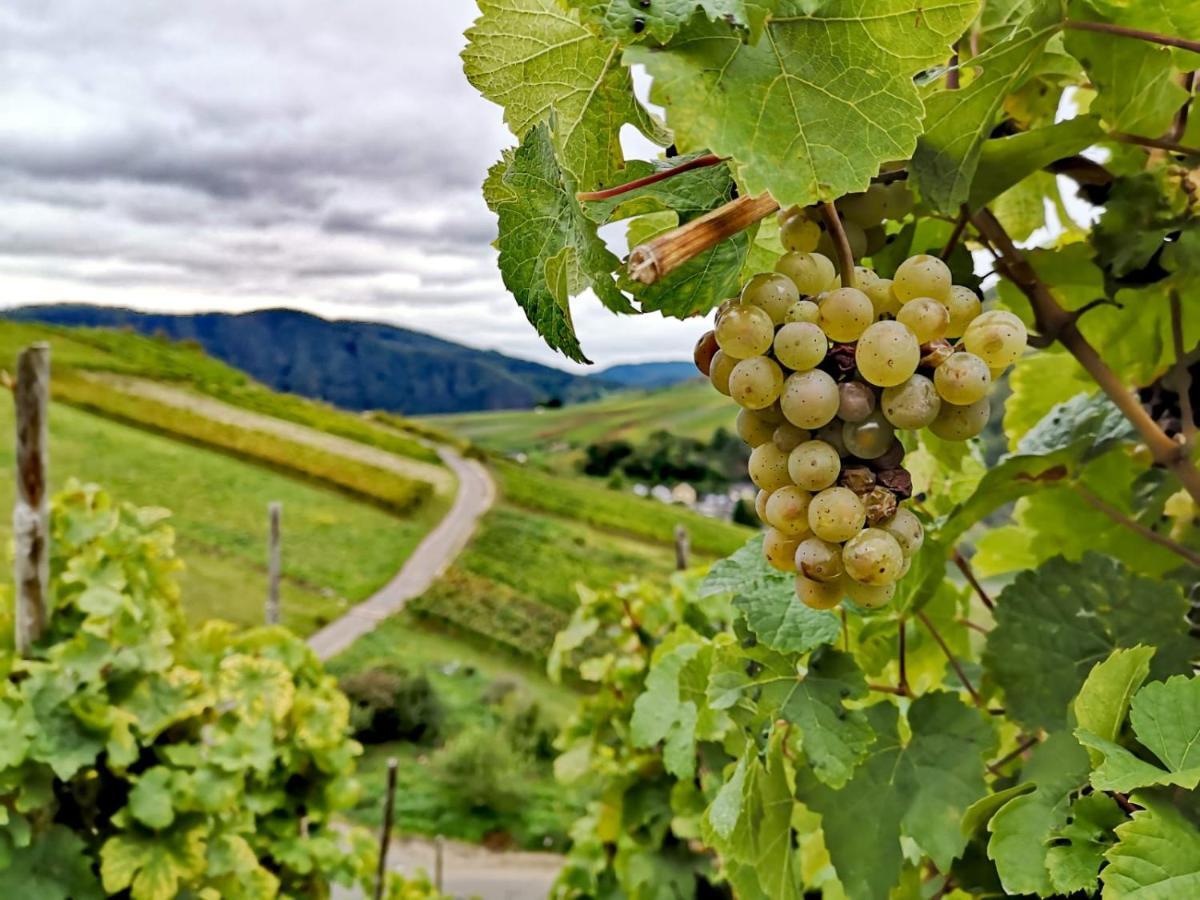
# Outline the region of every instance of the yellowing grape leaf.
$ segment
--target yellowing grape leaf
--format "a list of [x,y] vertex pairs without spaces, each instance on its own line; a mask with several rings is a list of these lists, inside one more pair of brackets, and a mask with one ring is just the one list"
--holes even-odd
[[655,79],[650,98],[664,107],[678,147],[687,151],[705,148],[736,159],[738,179],[749,194],[767,191],[785,207],[863,190],[884,161],[909,158],[920,133],[923,107],[913,76],[924,69],[948,61],[953,43],[972,20],[978,8],[977,0],[953,0],[933,6],[914,0],[829,0],[810,15],[793,12],[797,4],[787,3],[767,20],[762,37],[753,45],[745,44],[739,31],[725,23],[695,22],[662,49],[634,46],[625,52],[626,61],[644,64]]

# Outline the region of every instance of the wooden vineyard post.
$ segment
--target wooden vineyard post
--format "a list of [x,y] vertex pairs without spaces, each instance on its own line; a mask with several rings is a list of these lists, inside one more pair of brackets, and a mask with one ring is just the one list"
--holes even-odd
[[435,863],[434,886],[439,895],[443,891],[444,861],[444,847],[445,839],[440,833],[435,839]]
[[394,802],[396,787],[398,763],[394,756],[388,759],[388,768],[383,827],[381,832],[376,883],[374,893],[374,900],[381,900],[384,895],[387,877],[387,858],[393,824],[394,810]]
[[265,620],[268,625],[280,624],[281,617],[280,581],[281,577],[281,503],[276,501],[270,503],[268,507],[269,528],[268,547],[268,595],[265,614]]
[[13,513],[15,602],[15,642],[18,655],[26,655],[45,632],[49,619],[49,517],[47,492],[48,444],[49,359],[50,349],[47,343],[36,343],[23,350],[18,358],[14,394],[16,433],[17,492]]
[[687,569],[689,564],[690,544],[688,533],[685,527],[681,524],[676,524],[674,531],[674,538],[676,562],[676,570],[683,570]]

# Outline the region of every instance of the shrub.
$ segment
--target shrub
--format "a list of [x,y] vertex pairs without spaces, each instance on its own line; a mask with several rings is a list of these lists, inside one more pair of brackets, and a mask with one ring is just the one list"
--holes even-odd
[[344,677],[338,685],[351,702],[350,723],[356,738],[370,744],[399,740],[434,744],[441,735],[444,713],[440,700],[429,679],[423,674],[412,675],[402,669],[374,668]]
[[458,797],[471,809],[507,816],[519,811],[527,796],[524,772],[525,764],[522,754],[507,741],[497,739],[492,731],[480,725],[472,725],[459,732],[434,756],[432,763],[433,774],[447,792]]

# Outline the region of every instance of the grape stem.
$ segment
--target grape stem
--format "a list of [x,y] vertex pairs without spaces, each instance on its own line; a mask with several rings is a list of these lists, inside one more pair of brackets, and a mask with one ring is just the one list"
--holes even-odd
[[1189,444],[1194,440],[1197,431],[1194,410],[1191,400],[1191,377],[1184,350],[1181,299],[1177,290],[1172,289],[1169,293],[1173,342],[1175,361],[1174,388],[1179,398],[1183,433]]
[[1174,440],[1152,419],[1137,397],[1108,366],[1079,330],[1071,314],[1062,308],[1048,286],[1044,283],[990,210],[983,206],[972,218],[973,224],[997,252],[996,269],[1015,284],[1029,299],[1040,332],[1058,341],[1076,358],[1136,429],[1150,451],[1155,462],[1173,472],[1193,499],[1200,503],[1200,471],[1187,454],[1185,445]]
[[601,190],[575,193],[576,199],[582,201],[596,201],[609,199],[670,178],[688,171],[716,165],[725,159],[714,154],[707,154],[672,167],[666,168],[647,176],[613,187]]
[[911,696],[911,689],[908,682],[907,671],[906,630],[908,620],[902,615],[899,619],[898,648],[899,682],[899,689],[904,696]]
[[1200,148],[1186,146],[1165,138],[1153,138],[1121,132],[1111,132],[1108,136],[1120,142],[1153,148],[1173,153],[1189,156],[1200,155]]
[[1187,98],[1176,113],[1172,126],[1164,136],[1164,139],[1174,142],[1180,141],[1186,131],[1190,109],[1193,98],[1196,80],[1196,71],[1185,72],[1180,84],[1188,94]]
[[995,604],[976,577],[968,560],[956,547],[952,555],[953,562],[976,593],[986,608],[990,610],[995,610]]
[[1160,546],[1181,557],[1193,566],[1200,567],[1200,554],[1139,522],[1101,498],[1080,482],[1075,481],[1073,487],[1083,500],[1115,522],[1133,531],[1142,537]]
[[821,206],[822,215],[836,251],[840,279],[842,287],[852,287],[854,283],[854,262],[853,253],[848,239],[835,205],[832,201],[822,201]]
[[958,678],[971,697],[976,706],[983,707],[985,702],[968,678],[960,663],[936,628],[923,611],[917,611],[915,615],[929,632],[939,646],[954,670]]
[[1036,735],[1032,735],[1021,741],[1013,750],[994,762],[987,765],[987,770],[998,777],[1003,766],[1019,757],[1028,750],[1039,742],[1040,738]]
[[1064,21],[1064,26],[1069,29],[1098,32],[1137,39],[1166,46],[1177,47],[1200,54],[1200,41],[1131,28],[1111,23],[1068,19]]
[[961,239],[969,221],[969,210],[966,204],[963,204],[959,215],[955,222],[955,226],[944,247],[940,254],[941,260],[946,260],[951,255]]

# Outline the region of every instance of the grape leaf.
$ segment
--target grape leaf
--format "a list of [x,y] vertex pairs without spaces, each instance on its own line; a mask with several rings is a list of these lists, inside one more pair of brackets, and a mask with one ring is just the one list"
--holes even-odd
[[1138,741],[1162,763],[1160,767],[1137,757],[1105,735],[1096,735],[1082,722],[1077,734],[1080,741],[1105,758],[1092,774],[1092,783],[1096,789],[1129,792],[1144,787],[1174,785],[1190,790],[1200,784],[1200,677],[1175,676],[1164,682],[1150,682],[1134,696],[1130,709],[1130,722]]
[[1103,794],[1093,794],[1077,798],[1070,808],[1066,824],[1053,832],[1046,854],[1045,865],[1054,891],[1064,895],[1094,891],[1105,852],[1113,843],[1113,829],[1125,820],[1125,815],[1115,801]]
[[973,211],[988,203],[1031,174],[1056,161],[1075,154],[1099,141],[1104,135],[1096,116],[1080,116],[1074,119],[1010,136],[985,141],[981,146],[975,176],[971,184],[968,204]]
[[1150,670],[1157,678],[1187,670],[1193,650],[1186,626],[1187,601],[1176,585],[1137,576],[1111,558],[1088,552],[1077,564],[1056,556],[1034,571],[1021,572],[1003,591],[996,602],[996,624],[983,655],[984,668],[1005,692],[1007,715],[1028,728],[1056,729],[1066,726],[1068,706],[1083,685],[1091,668],[1117,648],[1147,644],[1159,647]]
[[0,896],[15,898],[20,897],[41,900],[99,900],[105,895],[95,877],[82,840],[64,826],[55,824],[32,841],[13,849],[6,865],[0,866]]
[[625,0],[572,0],[571,5],[579,8],[584,21],[597,27],[602,35],[626,43],[648,38],[665,44],[685,25],[697,10],[703,11],[711,20],[723,20],[743,25],[749,24],[746,0],[656,0],[652,3],[635,4]]
[[1059,31],[1062,19],[1062,0],[1039,0],[1009,34],[966,64],[976,75],[960,89],[943,89],[926,98],[924,132],[918,140],[910,170],[923,199],[937,211],[953,215],[968,198],[983,146],[994,126],[1006,97],[1020,85],[1041,55],[1048,39]]
[[114,894],[129,887],[132,900],[170,900],[178,895],[180,880],[186,881],[202,874],[206,865],[205,825],[195,825],[162,832],[149,833],[134,831],[115,834],[106,841],[100,851],[102,880],[106,891]]
[[571,11],[562,9],[555,0],[477,0],[481,15],[466,33],[468,43],[462,54],[465,76],[483,96],[504,107],[504,119],[515,135],[522,140],[534,126],[549,125],[549,139],[562,167],[583,190],[615,183],[624,163],[620,143],[620,128],[629,122],[651,136],[655,135],[652,121],[633,95],[631,73],[620,65],[619,43],[598,37],[582,25]]
[[1094,394],[1098,389],[1091,377],[1067,350],[1054,346],[1022,357],[1008,374],[1008,384],[1011,392],[1004,405],[1004,429],[1011,449],[1015,449],[1021,438],[1050,412],[1051,408],[1081,394]]
[[162,766],[156,766],[140,774],[129,795],[129,810],[135,819],[151,829],[162,829],[170,826],[175,818],[174,802],[172,786],[173,774],[169,768]]
[[[1150,663],[1156,648],[1140,646],[1116,650],[1104,661],[1096,665],[1089,673],[1074,702],[1075,719],[1080,728],[1109,741],[1116,740],[1126,717],[1132,697],[1148,676]],[[1093,766],[1098,765],[1102,758],[1101,754],[1088,750]]]
[[750,195],[768,191],[784,207],[863,190],[884,161],[909,158],[919,133],[923,107],[913,76],[923,69],[948,60],[951,45],[976,15],[976,0],[952,0],[932,8],[915,0],[828,0],[809,15],[787,2],[767,21],[762,39],[748,46],[737,31],[726,23],[694,22],[662,50],[633,46],[624,53],[627,62],[644,64],[654,78],[650,99],[664,106],[677,143],[684,150],[706,149],[736,159],[738,179]]
[[1123,900],[1128,897],[1149,900],[1200,896],[1200,831],[1166,798],[1151,792],[1142,792],[1130,799],[1143,808],[1133,813],[1131,819],[1115,828],[1118,842],[1104,854],[1108,864],[1101,873],[1105,900]]
[[846,785],[838,791],[823,784],[807,769],[797,773],[796,798],[821,816],[826,844],[846,894],[859,900],[884,900],[902,872],[901,837],[913,840],[941,871],[946,871],[968,842],[959,825],[966,810],[986,792],[983,758],[993,750],[994,737],[990,724],[975,710],[961,703],[952,693],[932,693],[916,699],[909,708],[910,741],[901,744],[897,708],[889,703],[870,707],[866,714],[878,737],[869,754]]
[[674,631],[665,642],[655,649],[652,667],[646,680],[644,689],[635,702],[630,727],[634,746],[649,747],[664,741],[664,767],[679,778],[692,778],[695,771],[695,743],[698,709],[695,701],[682,699],[680,693],[680,676],[685,666],[707,648],[690,629],[682,628]]

